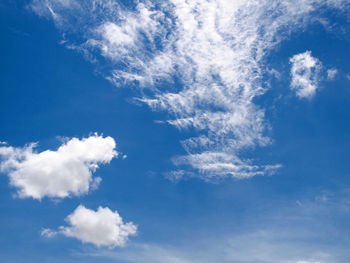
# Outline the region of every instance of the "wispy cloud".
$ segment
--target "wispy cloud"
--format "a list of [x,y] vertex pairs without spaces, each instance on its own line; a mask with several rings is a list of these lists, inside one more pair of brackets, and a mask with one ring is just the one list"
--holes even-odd
[[42,237],[48,238],[52,238],[56,236],[57,235],[57,231],[55,231],[51,229],[47,228],[43,228],[45,229],[42,229],[41,233],[40,233]]
[[334,69],[328,69],[327,72],[327,79],[330,80],[334,80],[334,79],[338,73],[338,70],[333,68]]
[[98,207],[97,211],[91,210],[81,205],[77,207],[73,213],[67,216],[66,221],[70,226],[61,226],[58,231],[47,229],[42,229],[41,235],[48,238],[52,238],[58,234],[61,234],[65,236],[75,238],[85,243],[90,243],[98,247],[105,246],[112,248],[118,246],[124,246],[129,236],[137,234],[137,226],[131,222],[125,223],[117,211],[113,212],[107,207]]
[[109,137],[103,137],[96,134],[86,138],[73,138],[64,143],[56,150],[48,150],[37,153],[34,149],[36,146],[35,142],[22,148],[18,148],[10,146],[0,146],[0,170],[8,175],[11,185],[17,189],[17,193],[20,198],[25,198],[30,197],[34,199],[42,199],[43,197],[60,198],[68,197],[72,195],[78,196],[86,193],[90,190],[97,187],[102,178],[98,177],[92,178],[92,173],[98,168],[98,164],[109,163],[113,158],[119,156],[115,149],[116,144],[113,138]]
[[[81,51],[94,62],[100,62],[107,71],[107,78],[118,86],[123,86],[126,82],[140,87],[141,93],[139,100],[147,104],[154,110],[165,110],[173,117],[166,122],[181,130],[194,129],[197,135],[181,142],[186,152],[185,156],[174,159],[180,170],[188,170],[194,172],[204,179],[229,176],[243,178],[261,174],[278,166],[258,166],[240,156],[242,152],[251,148],[268,145],[271,141],[266,134],[266,122],[264,116],[264,109],[254,103],[254,99],[265,92],[262,83],[262,76],[269,70],[264,63],[266,57],[272,49],[296,29],[307,25],[317,9],[327,5],[337,8],[345,7],[346,1],[336,0],[323,1],[315,0],[309,1],[303,0],[291,1],[201,0],[187,1],[183,0],[155,1],[137,1],[133,7],[124,7],[120,2],[95,0],[81,2],[50,0],[33,0],[32,5],[35,11],[41,15],[47,8],[59,28],[67,35],[75,35],[67,45]],[[310,80],[308,88],[308,96],[313,93],[315,83]],[[299,91],[302,97],[307,93]],[[292,85],[300,86],[300,82]]]
[[294,235],[286,232],[277,233],[276,230],[271,231],[263,229],[259,231],[248,232],[234,236],[218,239],[196,240],[195,244],[184,244],[176,246],[161,244],[152,244],[134,243],[122,249],[116,251],[106,250],[92,250],[82,253],[81,256],[94,256],[98,258],[106,258],[129,263],[213,263],[217,262],[228,263],[234,262],[245,263],[299,263],[303,262],[312,263],[322,263],[339,262],[329,260],[335,258],[327,252],[322,250],[313,244],[308,244],[308,248],[297,244],[298,239],[301,243],[303,239],[308,237],[302,237],[300,233]]
[[[264,204],[254,216],[248,212],[243,223],[239,225],[239,229],[235,228],[236,220],[232,220],[232,225],[220,230],[214,222],[210,227],[198,226],[192,226],[181,238],[176,232],[177,240],[182,240],[157,243],[151,243],[133,242],[123,248],[119,248],[115,250],[86,248],[82,251],[75,252],[80,258],[95,256],[97,260],[105,258],[111,259],[117,262],[138,263],[228,263],[302,263],[346,263],[350,254],[348,247],[350,241],[344,237],[343,232],[339,232],[336,225],[349,216],[349,189],[338,190],[334,192],[329,192],[327,201],[319,200],[309,195],[298,196],[303,204],[302,206],[295,204],[294,200],[282,201],[274,201]],[[325,193],[313,193],[316,197]]]

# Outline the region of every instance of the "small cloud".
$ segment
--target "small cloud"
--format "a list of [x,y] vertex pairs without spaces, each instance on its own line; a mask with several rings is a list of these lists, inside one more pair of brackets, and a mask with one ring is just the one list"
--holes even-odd
[[175,171],[171,171],[165,174],[165,178],[166,178],[171,181],[173,182],[177,182],[181,180],[187,175],[189,175],[189,173],[183,170],[173,170]]
[[267,70],[268,74],[269,74],[275,78],[278,79],[282,78],[281,77],[281,73],[275,69],[271,68],[273,69],[269,69]]
[[167,121],[158,120],[154,120],[154,123],[159,124],[165,124],[166,122]]
[[1,141],[0,140],[0,145],[7,145],[7,142]]
[[328,69],[327,72],[327,80],[334,80],[334,79],[338,73],[338,70],[336,69]]
[[125,153],[122,157],[122,159],[126,159],[128,157]]
[[92,181],[91,185],[91,189],[92,191],[96,190],[99,186],[102,180],[102,178],[100,177],[95,177]]
[[311,51],[306,51],[306,52],[295,55],[290,59],[291,64],[292,62],[291,75],[292,79],[291,84],[291,89],[295,91],[297,96],[300,98],[312,98],[316,92],[318,87],[319,79],[319,73],[322,68],[322,63],[316,58],[312,57]]
[[315,200],[319,202],[326,202],[330,199],[327,197],[328,196],[324,194],[320,196],[316,196]]
[[43,230],[42,228],[41,235],[43,237],[48,238],[52,238],[56,236],[57,234],[57,232],[48,228],[44,228]]
[[[72,214],[68,215],[65,220],[70,226],[61,226],[58,231],[58,233],[68,237],[73,237],[83,242],[92,244],[98,247],[105,246],[112,248],[118,246],[124,246],[129,236],[136,235],[137,231],[137,226],[132,223],[133,222],[124,223],[122,218],[117,211],[114,212],[107,207],[98,207],[97,211],[86,208],[82,205],[79,205]],[[51,237],[57,233],[57,232],[49,229],[44,229],[41,234],[42,236]]]

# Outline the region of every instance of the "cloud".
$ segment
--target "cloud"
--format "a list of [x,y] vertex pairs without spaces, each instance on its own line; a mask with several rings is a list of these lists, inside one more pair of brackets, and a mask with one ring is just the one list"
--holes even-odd
[[75,8],[79,7],[78,3],[74,0],[52,0],[48,1],[44,0],[45,1],[37,0],[33,0],[30,5],[30,6],[35,13],[41,16],[48,17],[52,17],[53,19],[58,20],[62,18],[57,10],[66,10],[71,8]]
[[[171,241],[171,237],[167,242],[155,243],[145,243],[133,242],[128,246],[116,251],[104,249],[87,249],[81,252],[77,252],[79,256],[88,258],[95,257],[97,262],[102,261],[106,258],[114,262],[143,263],[230,263],[235,262],[248,263],[343,263],[349,260],[349,242],[343,239],[343,232],[336,231],[333,221],[349,217],[349,192],[347,188],[330,193],[329,202],[320,202],[314,199],[312,194],[299,196],[303,203],[302,207],[295,204],[293,199],[265,202],[258,210],[256,206],[246,210],[239,228],[235,228],[237,222],[233,220],[229,225],[212,228],[209,221],[205,227],[201,224],[192,224],[181,238],[177,230],[170,231],[169,236],[175,235],[178,241]],[[212,212],[208,211],[209,219]],[[332,219],[327,215],[332,214]]]
[[50,229],[43,229],[40,235],[50,238],[54,237],[57,234],[61,234],[65,236],[75,238],[85,243],[90,243],[98,247],[105,246],[112,248],[118,246],[124,246],[129,236],[137,234],[137,226],[132,223],[133,222],[124,223],[117,211],[113,212],[107,207],[98,207],[97,211],[92,210],[79,205],[72,214],[68,215],[66,219],[65,219],[69,226],[61,226],[57,232]]
[[[178,245],[173,245],[145,243],[134,243],[127,247],[118,251],[104,250],[100,249],[96,251],[87,252],[84,256],[89,257],[105,258],[113,260],[117,262],[138,263],[212,263],[216,262],[229,263],[235,262],[254,263],[312,263],[343,262],[336,260],[332,261],[333,257],[326,252],[321,250],[317,245],[308,243],[309,246],[303,246],[297,243],[298,237],[294,234],[286,236],[271,231],[262,230],[254,232],[246,232],[235,236],[212,239],[198,240]],[[315,259],[319,260],[313,260],[301,261],[297,259],[301,257]]]
[[[43,9],[50,7],[58,18],[53,17],[59,29],[67,36],[67,46],[80,51],[95,63],[102,63],[104,70],[103,75],[117,86],[136,85],[141,89],[139,100],[148,105],[151,109],[168,112],[171,117],[165,122],[181,130],[192,130],[195,135],[181,142],[185,151],[182,162],[176,161],[179,169],[193,172],[203,178],[231,177],[246,178],[247,168],[252,165],[250,160],[241,157],[243,152],[258,146],[265,146],[272,142],[266,131],[265,113],[263,108],[254,103],[255,99],[266,92],[262,79],[270,70],[266,64],[266,58],[273,49],[297,29],[304,28],[315,19],[316,11],[328,5],[333,8],[345,9],[346,1],[336,0],[322,1],[318,0],[276,1],[216,0],[218,1],[200,0],[137,1],[135,5],[127,8],[115,1],[89,0],[75,8],[71,5],[65,8],[51,0],[35,0],[33,3],[36,8],[40,3]],[[316,88],[317,79],[310,72],[310,78],[306,75],[295,74],[296,79],[293,85],[298,89],[298,96],[311,96]],[[279,166],[253,164],[254,168],[249,172],[249,176],[263,174],[266,169]],[[222,158],[217,156],[231,156],[222,163]]]
[[291,71],[292,82],[291,80],[291,87],[296,93],[299,98],[312,98],[315,94],[318,87],[319,81],[319,75],[322,65],[320,61],[316,58],[312,57],[311,51],[306,51],[306,52],[295,55],[289,60],[292,64]]
[[57,234],[57,232],[53,230],[47,228],[43,228],[45,229],[42,229],[41,234],[42,237],[51,238],[55,237]]
[[73,138],[64,143],[56,150],[47,150],[40,152],[35,152],[36,143],[30,144],[22,148],[18,148],[9,146],[4,147],[0,147],[0,171],[7,174],[10,180],[10,185],[17,189],[17,195],[21,198],[25,198],[30,197],[34,199],[42,199],[43,197],[60,198],[69,197],[73,195],[78,196],[88,193],[89,190],[95,189],[102,178],[97,177],[93,178],[92,173],[99,167],[98,164],[104,164],[108,163],[119,154],[115,151],[116,144],[113,138],[95,134],[89,137],[80,139]]
[[[209,152],[195,155],[193,154],[191,155],[178,157],[173,159],[173,162],[178,165],[181,164],[189,164],[200,171],[201,173],[206,175],[202,178],[205,180],[209,180],[221,178],[227,175],[231,175],[239,179],[248,178],[252,177],[256,175],[273,174],[277,169],[281,168],[281,165],[264,166],[264,169],[256,165],[251,164],[248,161],[244,162],[236,156],[227,154],[220,152]],[[174,171],[168,175],[173,180],[177,180],[185,176],[185,172],[182,170]],[[194,176],[191,173],[190,176]]]
[[336,69],[328,69],[327,72],[327,79],[330,80],[334,80],[334,79],[338,73],[338,70]]

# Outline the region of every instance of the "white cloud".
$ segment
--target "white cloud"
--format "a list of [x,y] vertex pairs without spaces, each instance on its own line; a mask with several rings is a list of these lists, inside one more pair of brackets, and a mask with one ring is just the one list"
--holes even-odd
[[[183,156],[173,159],[174,163],[178,165],[181,164],[188,164],[192,165],[196,169],[198,169],[203,175],[204,173],[203,180],[208,180],[220,178],[224,177],[226,175],[231,175],[239,179],[248,178],[252,177],[256,175],[273,174],[282,165],[274,165],[272,166],[266,165],[263,170],[261,167],[252,164],[247,161],[243,161],[235,155],[231,155],[220,152],[205,152],[200,154]],[[177,172],[175,171],[168,176],[174,179],[179,179],[185,175],[184,171],[181,170]]]
[[[343,218],[349,215],[349,192],[346,188],[329,193],[329,202],[321,203],[312,197],[301,194],[302,206],[293,203],[293,199],[272,201],[259,206],[258,212],[256,206],[247,209],[241,219],[241,224],[237,228],[237,220],[232,220],[218,227],[210,220],[204,224],[190,224],[186,232],[181,234],[177,229],[169,232],[167,241],[163,240],[159,243],[140,243],[135,240],[129,245],[117,250],[103,249],[85,249],[79,254],[83,262],[85,256],[87,261],[94,257],[96,262],[110,261],[115,262],[142,263],[237,263],[295,263],[299,262],[316,263],[344,263],[349,261],[349,242],[338,242],[343,239],[344,234],[334,229],[334,218]],[[205,215],[207,219],[217,215],[217,210],[212,211],[208,210]],[[154,230],[162,231],[158,225],[154,225]],[[173,236],[177,237],[174,242]],[[336,242],[329,242],[334,239]]]
[[32,0],[31,5],[30,5],[33,11],[37,13],[38,15],[49,18],[50,16],[59,26],[63,26],[67,21],[64,16],[61,16],[60,13],[61,10],[67,10],[77,8],[79,7],[79,3],[74,0],[52,0],[48,1],[44,0],[45,1],[39,0]]
[[[241,158],[239,154],[248,149],[269,144],[270,140],[265,133],[267,125],[264,116],[264,109],[254,103],[254,99],[265,92],[261,78],[271,70],[265,64],[265,59],[281,40],[285,39],[295,30],[307,26],[308,22],[314,18],[315,10],[328,4],[335,8],[343,8],[345,1],[337,0],[322,1],[318,0],[275,1],[237,0],[195,0],[191,1],[181,0],[160,1],[155,4],[151,1],[138,1],[134,8],[125,8],[114,1],[91,0],[85,2],[84,7],[70,9],[57,8],[53,11],[68,20],[72,17],[87,21],[79,32],[78,26],[72,29],[73,22],[59,28],[65,32],[78,34],[84,43],[72,41],[69,45],[81,50],[95,61],[99,60],[97,53],[107,59],[110,73],[107,78],[118,86],[123,86],[127,82],[139,85],[142,90],[140,100],[155,110],[163,110],[169,112],[172,117],[166,122],[181,130],[193,127],[197,135],[181,142],[186,152],[182,162],[176,162],[183,169],[193,170],[203,178],[230,176],[241,178],[246,177],[246,168],[251,165],[251,161]],[[295,84],[301,96],[311,96],[315,89],[317,80],[312,75],[308,78],[299,74]],[[249,176],[265,173],[266,167],[254,165]],[[223,166],[221,161],[216,163],[218,155],[231,156]],[[45,6],[53,0],[41,1]],[[182,84],[174,86],[174,80]],[[202,161],[197,160],[203,157]]]
[[291,71],[292,82],[291,80],[291,87],[296,93],[299,98],[310,98],[314,96],[318,87],[319,79],[319,75],[322,65],[320,61],[316,58],[312,57],[311,51],[306,51],[306,52],[295,55],[289,60],[292,64]]
[[43,229],[41,235],[49,238],[53,237],[57,234],[61,234],[70,237],[75,238],[85,243],[90,243],[98,247],[105,246],[109,247],[124,246],[129,236],[137,234],[137,226],[132,223],[133,222],[124,223],[117,211],[113,212],[107,207],[98,207],[97,211],[92,210],[79,205],[72,214],[68,215],[66,219],[65,219],[69,226],[61,226],[57,232],[50,229]]
[[47,228],[43,228],[45,229],[42,229],[41,234],[42,237],[51,238],[55,237],[57,234],[57,232],[53,230]]
[[327,72],[327,79],[330,80],[334,80],[334,79],[338,73],[338,70],[336,69],[328,69]]
[[89,137],[80,139],[73,138],[62,144],[56,151],[52,150],[43,151],[39,153],[35,151],[36,144],[32,143],[22,148],[18,148],[9,146],[4,147],[0,147],[0,158],[1,156],[0,169],[2,172],[7,173],[10,180],[10,184],[17,189],[17,193],[20,198],[31,197],[35,199],[40,199],[44,197],[59,198],[69,197],[73,195],[77,196],[88,193],[89,190],[96,188],[101,180],[99,177],[92,178],[92,173],[98,168],[98,164],[102,164],[109,163],[113,158],[119,156],[115,149],[116,144],[113,138],[109,137],[105,137],[95,134]]

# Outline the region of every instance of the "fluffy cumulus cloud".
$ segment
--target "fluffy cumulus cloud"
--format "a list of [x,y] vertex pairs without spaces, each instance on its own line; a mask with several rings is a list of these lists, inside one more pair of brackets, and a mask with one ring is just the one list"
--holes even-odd
[[90,243],[98,247],[105,246],[109,247],[124,246],[129,236],[137,234],[137,226],[132,223],[133,222],[124,223],[117,211],[114,212],[107,207],[98,207],[97,211],[91,210],[81,205],[76,208],[74,212],[65,219],[69,226],[61,226],[57,232],[49,229],[45,229],[41,232],[42,236],[49,238],[53,237],[57,234],[61,234],[66,236],[75,238],[85,243]]
[[10,184],[17,189],[17,193],[20,198],[30,197],[36,199],[40,199],[44,197],[59,198],[69,197],[73,195],[77,196],[88,193],[89,190],[96,188],[101,180],[100,176],[93,178],[92,173],[97,169],[99,164],[109,163],[113,158],[118,156],[115,140],[110,137],[105,137],[95,134],[89,137],[80,139],[73,138],[65,142],[56,150],[48,150],[40,152],[35,151],[36,144],[32,143],[22,148],[18,148],[9,146],[0,147],[0,169],[2,173],[7,173],[10,180]]
[[294,55],[290,60],[292,64],[291,71],[291,77],[292,79],[291,83],[291,87],[296,93],[299,98],[310,98],[314,96],[318,87],[319,79],[319,74],[321,70],[322,66],[321,62],[316,58],[312,56],[310,51],[306,51],[306,52]]
[[[67,46],[81,52],[92,61],[103,64],[108,73],[104,72],[108,79],[118,86],[128,84],[139,86],[142,90],[139,100],[147,104],[154,110],[160,110],[168,112],[171,118],[165,121],[183,131],[194,130],[196,135],[181,141],[185,151],[185,155],[173,159],[180,171],[187,171],[206,179],[211,178],[229,176],[243,178],[274,171],[279,165],[256,165],[253,161],[242,158],[240,153],[257,146],[267,146],[271,141],[266,132],[267,124],[264,117],[264,109],[254,103],[254,99],[267,91],[262,79],[267,70],[264,62],[269,53],[295,30],[304,27],[311,21],[315,21],[316,11],[326,7],[346,9],[349,4],[345,0],[279,0],[275,1],[265,0],[198,0],[136,1],[124,6],[118,1],[106,0],[91,0],[80,2],[72,0],[32,0],[32,8],[36,13],[52,18],[57,26],[64,34]],[[311,96],[316,88],[312,73],[301,74],[296,67],[296,79],[293,85],[298,92],[298,96]],[[314,63],[310,55],[301,62]]]

